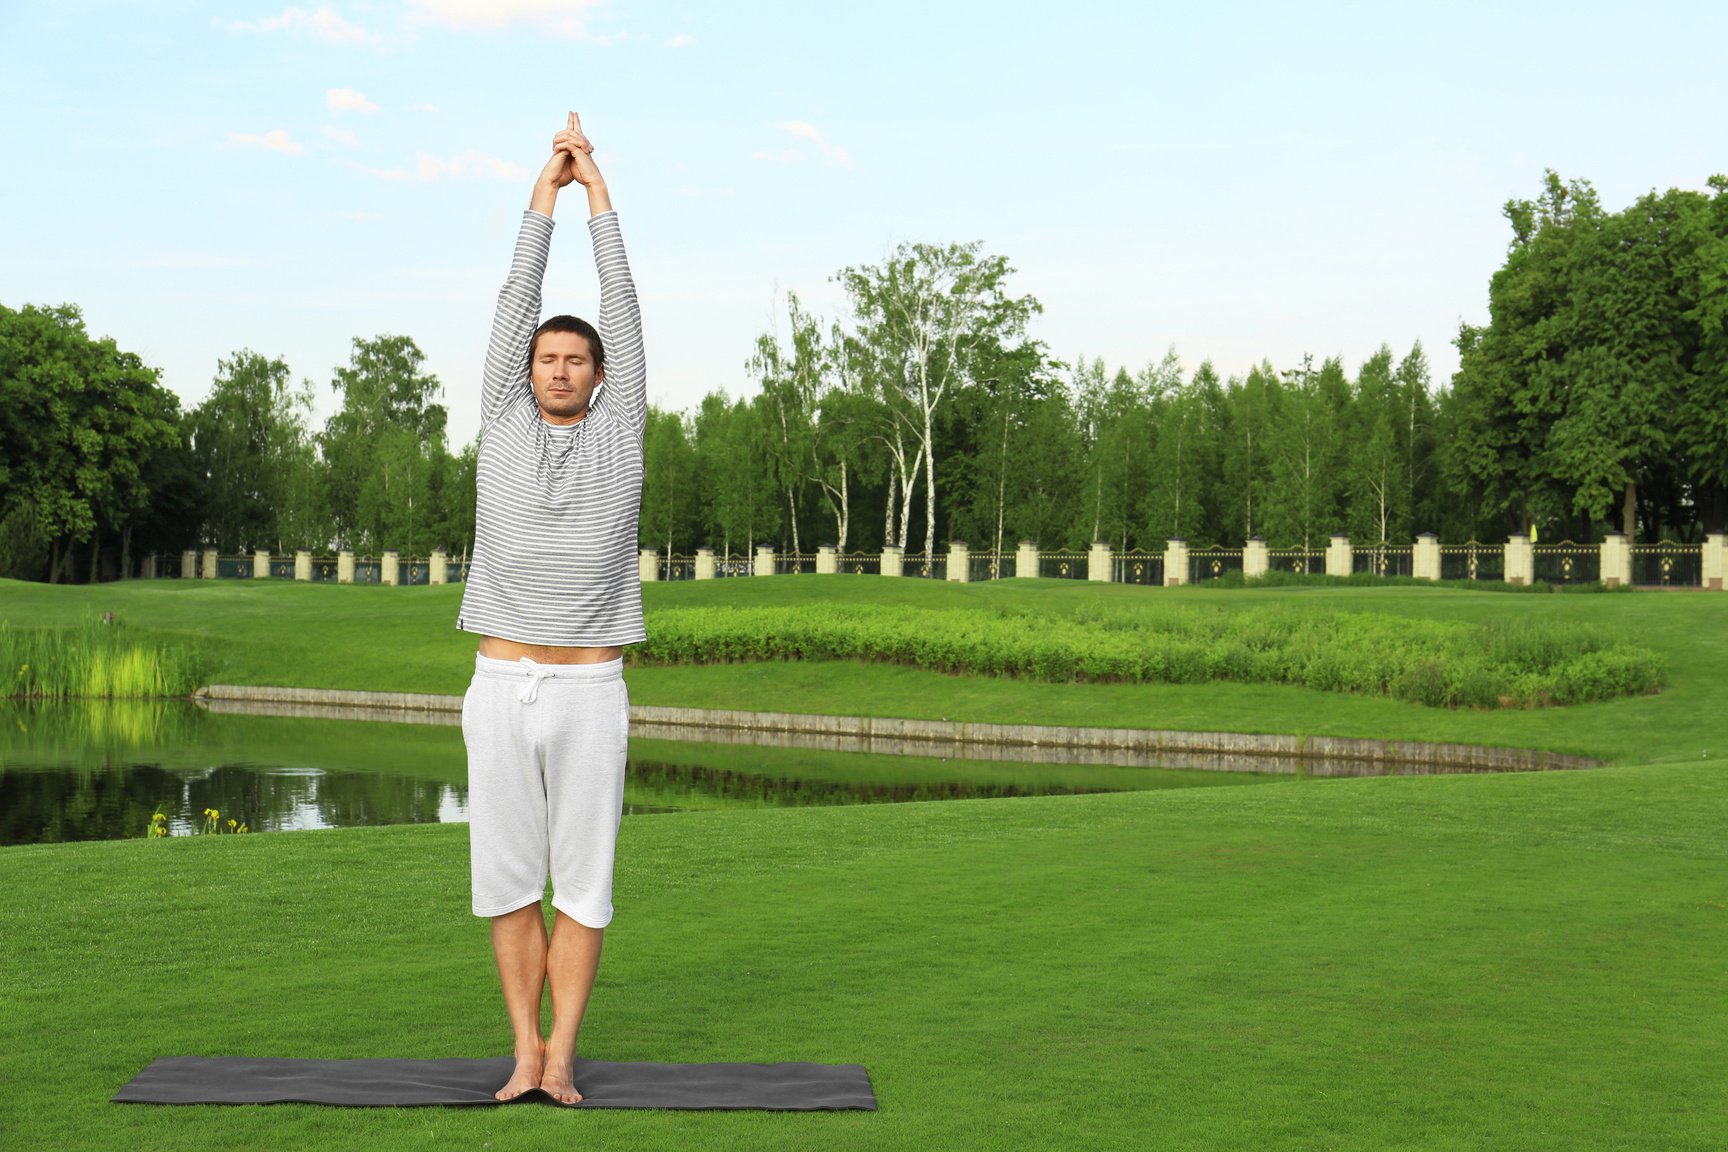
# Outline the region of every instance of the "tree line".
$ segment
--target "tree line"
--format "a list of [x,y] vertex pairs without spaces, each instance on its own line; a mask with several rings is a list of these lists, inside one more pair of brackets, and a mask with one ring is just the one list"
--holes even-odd
[[1224,379],[1208,361],[1188,371],[1174,352],[1135,371],[1083,357],[1064,365],[1026,333],[1039,302],[1008,291],[1009,265],[974,245],[901,245],[881,265],[840,270],[848,314],[825,321],[788,296],[784,324],[758,338],[747,366],[758,391],[743,400],[712,392],[694,412],[651,411],[641,543],[656,550],[738,553],[761,543],[808,553],[816,540],[854,551],[932,551],[950,539],[1001,552],[1028,538],[1048,549],[1081,550],[1097,539],[1122,550],[1160,551],[1169,537],[1226,547],[1258,535],[1275,547],[1319,548],[1336,531],[1360,544],[1407,543],[1421,530],[1452,540],[1496,540],[1520,531],[1592,544],[1614,529],[1631,538],[1693,540],[1728,527],[1728,178],[1713,177],[1710,194],[1671,189],[1609,214],[1589,184],[1546,173],[1541,196],[1502,207],[1512,231],[1505,263],[1491,280],[1488,324],[1460,326],[1458,374],[1437,388],[1419,343],[1400,356],[1383,344],[1351,376],[1338,356],[1275,367],[1269,360]]
[[[788,294],[783,322],[754,341],[744,367],[755,390],[742,398],[715,389],[693,410],[650,409],[640,545],[663,552],[747,553],[759,545],[807,553],[823,542],[851,552],[939,550],[956,538],[978,549],[1011,550],[1020,539],[1077,551],[1100,539],[1121,550],[1159,551],[1172,536],[1202,547],[1260,536],[1276,547],[1319,548],[1336,531],[1367,547],[1432,531],[1449,540],[1496,539],[1524,530],[1591,543],[1611,529],[1639,538],[1695,539],[1728,523],[1728,179],[1712,178],[1710,194],[1671,189],[1610,214],[1589,184],[1548,173],[1538,198],[1504,205],[1512,239],[1489,288],[1489,323],[1460,326],[1458,373],[1437,386],[1419,343],[1400,354],[1382,344],[1351,375],[1338,355],[1222,376],[1208,360],[1189,370],[1174,351],[1136,370],[1082,357],[1065,364],[1028,333],[1041,304],[1010,289],[1011,265],[979,244],[902,244],[878,264],[840,269],[846,313],[825,319]],[[230,555],[256,549],[464,554],[472,543],[476,447],[450,451],[440,385],[408,336],[359,337],[329,383],[341,404],[321,430],[311,427],[313,383],[296,384],[286,363],[243,349],[221,360],[208,397],[187,412],[139,357],[89,335],[75,306],[0,308],[0,576],[90,580],[130,573],[141,555],[210,546]]]
[[362,554],[392,548],[417,556],[442,547],[460,556],[473,533],[475,449],[449,452],[440,385],[411,338],[392,335],[354,339],[349,362],[333,372],[331,386],[342,402],[320,431],[311,426],[314,384],[295,384],[286,362],[244,349],[220,360],[208,396],[189,411],[134,354],[120,351],[111,339],[89,337],[76,306],[8,308],[0,304],[0,577],[92,581],[133,574],[142,555],[213,546],[224,554],[351,548]]

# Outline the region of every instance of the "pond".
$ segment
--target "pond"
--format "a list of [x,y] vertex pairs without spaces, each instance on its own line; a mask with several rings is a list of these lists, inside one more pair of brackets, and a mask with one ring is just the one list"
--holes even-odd
[[[424,717],[426,724],[213,713],[181,702],[45,703],[0,702],[0,846],[144,837],[157,811],[165,814],[171,835],[189,834],[202,825],[206,808],[247,825],[254,832],[467,820],[466,754],[453,717]],[[1297,779],[1287,765],[1268,773],[1159,768],[1136,764],[1057,764],[1044,759],[979,759],[977,754],[880,755],[810,747],[778,747],[694,740],[688,730],[659,730],[631,738],[625,810],[631,816],[695,810],[988,798],[1259,784]]]

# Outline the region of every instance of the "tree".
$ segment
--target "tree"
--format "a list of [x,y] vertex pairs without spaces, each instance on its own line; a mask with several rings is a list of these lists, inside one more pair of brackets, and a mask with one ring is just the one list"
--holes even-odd
[[266,546],[277,538],[277,517],[281,499],[291,490],[278,473],[278,464],[291,455],[291,444],[298,432],[289,391],[290,372],[286,362],[243,349],[220,361],[209,395],[190,415],[193,454],[205,488],[205,540],[223,553],[238,553]]
[[922,456],[926,497],[925,512],[925,554],[934,552],[938,505],[938,487],[934,438],[934,415],[946,396],[959,385],[971,345],[990,338],[1002,344],[1020,336],[1029,317],[1042,309],[1032,297],[1009,298],[1003,287],[1012,270],[1003,257],[983,256],[978,242],[940,247],[926,244],[901,244],[880,267],[846,268],[837,277],[851,300],[860,339],[874,351],[873,363],[898,416],[903,414]]
[[47,309],[30,305],[15,311],[0,305],[0,524],[13,555],[0,557],[0,568],[19,571],[47,545],[49,581],[73,571],[73,546],[90,542],[89,580],[99,579],[102,530],[121,533],[123,559],[131,526],[149,504],[146,479],[159,455],[172,454],[180,444],[177,400],[159,385],[157,373],[107,339],[93,340],[86,334],[78,307],[69,304]]
[[698,518],[695,482],[697,471],[697,460],[685,418],[682,414],[649,406],[644,441],[644,480],[639,529],[640,546],[673,554],[677,541],[693,539]]
[[1358,370],[1344,437],[1349,446],[1347,474],[1347,530],[1354,541],[1372,543],[1382,549],[1394,538],[1403,539],[1408,535],[1411,486],[1407,471],[1409,463],[1404,422],[1408,415],[1406,400],[1400,389],[1390,347],[1384,344]]
[[[406,510],[406,495],[418,489],[410,471],[417,466],[425,473],[427,456],[445,451],[446,410],[434,401],[443,391],[436,377],[421,370],[425,357],[410,337],[385,335],[369,340],[354,338],[349,366],[336,369],[331,387],[342,396],[342,408],[332,416],[319,440],[328,475],[330,509],[337,539],[350,547],[381,548],[392,542],[386,538],[386,519],[393,520],[399,502]],[[397,472],[394,495],[389,471],[393,466]]]
[[1205,527],[1208,517],[1206,476],[1209,462],[1215,459],[1218,451],[1207,398],[1219,389],[1218,377],[1210,361],[1203,362],[1185,385],[1175,373],[1179,368],[1172,351],[1158,371],[1158,387],[1152,413],[1155,436],[1149,462],[1151,481],[1147,499],[1143,548],[1156,551],[1170,538],[1198,540],[1209,535]]
[[1708,182],[1713,191],[1707,214],[1708,238],[1701,240],[1685,273],[1693,287],[1693,304],[1684,317],[1696,328],[1698,343],[1692,383],[1680,401],[1675,419],[1676,443],[1685,454],[1691,481],[1697,486],[1706,531],[1728,532],[1728,176],[1716,175]]
[[1599,226],[1602,214],[1597,196],[1587,181],[1564,182],[1550,169],[1538,200],[1511,200],[1502,208],[1514,231],[1506,263],[1491,279],[1488,326],[1461,325],[1459,336],[1460,367],[1453,384],[1457,432],[1446,462],[1453,487],[1470,492],[1486,512],[1505,515],[1508,525],[1521,532],[1566,504],[1549,449],[1549,432],[1567,408],[1567,376],[1562,366],[1567,348],[1571,250],[1580,238]]

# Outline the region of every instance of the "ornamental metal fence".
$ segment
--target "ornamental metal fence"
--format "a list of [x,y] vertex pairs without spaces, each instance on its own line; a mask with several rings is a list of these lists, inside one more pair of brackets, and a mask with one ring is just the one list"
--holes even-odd
[[1352,551],[1352,573],[1382,576],[1399,576],[1408,577],[1413,575],[1413,548],[1408,546],[1378,545]]
[[657,555],[656,562],[657,578],[662,581],[691,580],[696,578],[696,558],[675,554],[665,555]]
[[974,582],[980,582],[1014,577],[1018,558],[1014,553],[1002,553],[988,552],[976,553],[968,552],[967,557],[967,580]]
[[1601,578],[1601,550],[1598,546],[1580,545],[1570,541],[1561,541],[1551,544],[1537,544],[1532,547],[1532,578],[1536,581],[1560,585],[1597,583]]
[[1164,582],[1164,558],[1162,554],[1130,552],[1112,555],[1112,578],[1114,582],[1151,586],[1162,586]]
[[1218,579],[1232,572],[1240,573],[1243,569],[1243,549],[1202,549],[1189,552],[1188,578],[1191,583],[1200,583]]
[[753,575],[753,566],[751,558],[742,554],[728,554],[715,557],[714,573],[716,578],[727,578]]
[[1304,575],[1325,573],[1325,550],[1285,549],[1269,549],[1267,554],[1269,570]]
[[1037,575],[1044,578],[1077,579],[1084,580],[1089,578],[1088,557],[1087,553],[1071,552],[1040,552]]
[[1474,540],[1462,545],[1444,545],[1440,546],[1441,576],[1442,580],[1476,580],[1499,581],[1504,579],[1505,562],[1503,545],[1485,545]]
[[1634,544],[1630,547],[1632,584],[1641,586],[1686,588],[1703,586],[1703,546],[1696,544],[1683,544],[1665,540],[1654,544]]
[[946,580],[948,554],[942,553],[932,556],[922,553],[905,555],[902,569],[903,575],[938,580]]
[[[1242,572],[1258,541],[1245,548],[1204,547],[1185,551],[1186,571],[1167,571],[1167,557],[1184,555],[1180,540],[1171,542],[1173,551],[1115,551],[1101,544],[1088,551],[970,550],[958,542],[932,555],[867,552],[770,553],[768,548],[726,555],[641,552],[643,579],[666,581],[753,576],[762,571],[779,575],[814,574],[819,570],[852,575],[879,575],[884,571],[939,581],[948,579],[951,564],[964,563],[964,571],[954,569],[954,579],[976,582],[1024,577],[1100,581],[1156,587],[1178,578],[1197,585]],[[1612,533],[1604,543],[1540,542],[1436,544],[1429,537],[1412,545],[1348,545],[1349,571],[1354,575],[1413,578],[1418,559],[1437,556],[1441,581],[1504,581],[1510,552],[1522,575],[1535,582],[1563,587],[1625,580],[1647,589],[1715,587],[1724,552],[1724,539],[1713,535],[1701,544],[1667,540],[1629,545]],[[154,578],[309,580],[315,583],[383,584],[386,565],[383,557],[288,552],[233,555],[191,551],[145,557],[139,567]],[[1275,548],[1264,551],[1268,574],[1322,575],[1349,542],[1335,536],[1332,548]],[[393,582],[407,587],[434,584],[434,559],[418,555],[394,558]],[[471,560],[439,557],[443,570],[437,582],[465,583],[471,575]]]

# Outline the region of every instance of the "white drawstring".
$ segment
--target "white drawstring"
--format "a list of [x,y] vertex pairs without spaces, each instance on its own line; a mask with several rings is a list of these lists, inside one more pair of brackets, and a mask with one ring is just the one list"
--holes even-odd
[[526,657],[520,657],[520,663],[525,666],[530,680],[528,685],[519,696],[519,700],[524,703],[532,703],[537,700],[538,688],[543,679],[553,674],[553,669],[536,663]]

